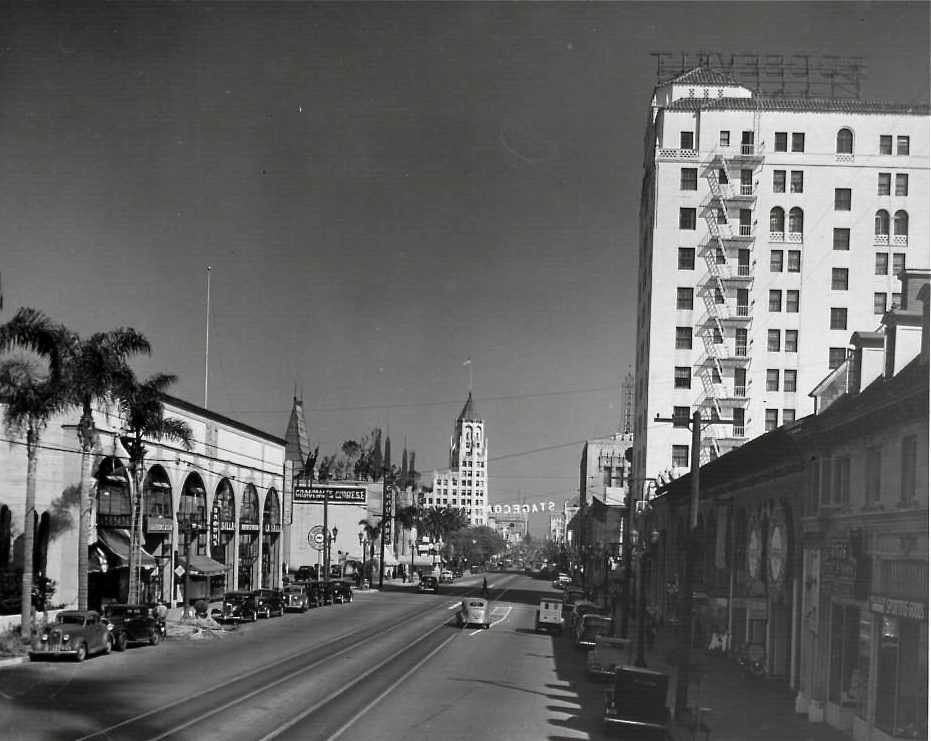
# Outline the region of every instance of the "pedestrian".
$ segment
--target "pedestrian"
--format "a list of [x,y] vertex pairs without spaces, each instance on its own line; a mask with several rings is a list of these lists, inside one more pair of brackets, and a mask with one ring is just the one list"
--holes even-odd
[[648,614],[646,621],[646,639],[647,649],[651,652],[653,649],[657,633],[657,625],[655,617]]
[[490,594],[487,581],[487,577],[483,577],[482,592],[482,593],[485,597],[490,596]]

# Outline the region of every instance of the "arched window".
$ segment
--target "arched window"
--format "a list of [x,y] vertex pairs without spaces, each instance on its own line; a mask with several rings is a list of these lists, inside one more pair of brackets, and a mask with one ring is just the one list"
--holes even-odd
[[793,207],[789,213],[789,232],[799,234],[803,232],[803,210],[798,207]]
[[784,210],[780,207],[775,207],[771,209],[770,216],[770,225],[769,230],[773,233],[783,233],[785,230],[785,215]]
[[904,237],[908,235],[908,214],[904,211],[900,210],[895,212],[893,228],[895,236],[899,237],[900,236]]
[[853,135],[850,129],[846,128],[842,128],[837,132],[836,139],[836,154],[853,154]]
[[876,212],[875,219],[875,234],[878,236],[883,236],[888,238],[890,231],[890,220],[889,213],[883,209]]

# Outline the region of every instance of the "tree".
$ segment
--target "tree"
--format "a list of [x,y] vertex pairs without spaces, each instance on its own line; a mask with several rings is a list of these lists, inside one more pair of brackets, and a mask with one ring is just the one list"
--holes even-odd
[[142,476],[144,459],[147,451],[144,444],[145,439],[161,440],[166,439],[178,442],[190,451],[193,434],[189,425],[182,420],[164,416],[164,391],[177,380],[176,376],[168,374],[156,374],[141,383],[130,373],[125,377],[116,392],[124,431],[121,440],[130,458],[129,467],[133,482],[133,494],[131,502],[131,530],[129,564],[130,568],[128,598],[131,603],[139,600],[139,554],[141,547],[141,526],[143,507]]
[[0,327],[0,351],[5,352],[15,348],[32,352],[44,361],[47,367],[43,369],[34,359],[23,357],[9,359],[0,364],[0,397],[5,402],[4,425],[7,432],[26,435],[27,470],[24,527],[23,571],[21,597],[21,637],[29,639],[32,623],[33,558],[35,531],[35,514],[37,455],[41,436],[51,417],[64,411],[68,406],[68,397],[61,377],[62,357],[65,351],[68,333],[63,326],[53,322],[42,313],[31,309],[21,309],[10,322]]
[[129,328],[121,328],[113,331],[96,333],[84,341],[76,333],[69,333],[63,373],[72,404],[82,409],[77,434],[81,450],[80,498],[78,536],[78,609],[86,609],[88,598],[88,541],[91,530],[92,499],[91,478],[91,452],[97,436],[93,415],[94,403],[109,404],[117,385],[125,385],[132,376],[128,363],[129,356],[136,354],[151,355],[151,345],[141,333]]
[[[362,529],[370,546],[371,559],[370,557],[369,573],[370,583],[374,582],[375,574],[375,548],[376,540],[381,537],[383,520],[373,524],[364,519],[358,522]],[[363,552],[363,562],[366,556]]]

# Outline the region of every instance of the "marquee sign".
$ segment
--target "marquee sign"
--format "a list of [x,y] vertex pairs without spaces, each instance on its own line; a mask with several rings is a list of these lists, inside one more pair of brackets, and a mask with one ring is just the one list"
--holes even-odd
[[311,485],[298,485],[294,486],[293,499],[295,503],[323,503],[325,498],[328,504],[345,505],[367,504],[367,491],[364,487],[320,485],[313,484]]
[[870,595],[869,602],[871,611],[880,614],[923,621],[928,620],[927,604],[922,601],[899,599],[877,595]]

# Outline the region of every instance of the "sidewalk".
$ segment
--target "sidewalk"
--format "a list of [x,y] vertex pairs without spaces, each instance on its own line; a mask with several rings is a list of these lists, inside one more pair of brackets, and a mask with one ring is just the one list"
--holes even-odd
[[[810,723],[806,716],[797,714],[794,709],[795,690],[790,688],[785,679],[749,678],[735,660],[694,649],[691,656],[688,705],[712,709],[706,721],[711,730],[709,739],[715,741],[851,741],[851,737],[823,723]],[[678,645],[678,637],[667,627],[657,637],[654,650],[644,652],[648,668],[662,671],[670,676],[669,707],[674,706],[677,668],[668,662]],[[671,735],[677,741],[693,739],[689,729],[674,721]],[[706,736],[701,731],[695,738],[703,740]],[[636,624],[631,628],[631,635],[636,636]]]

